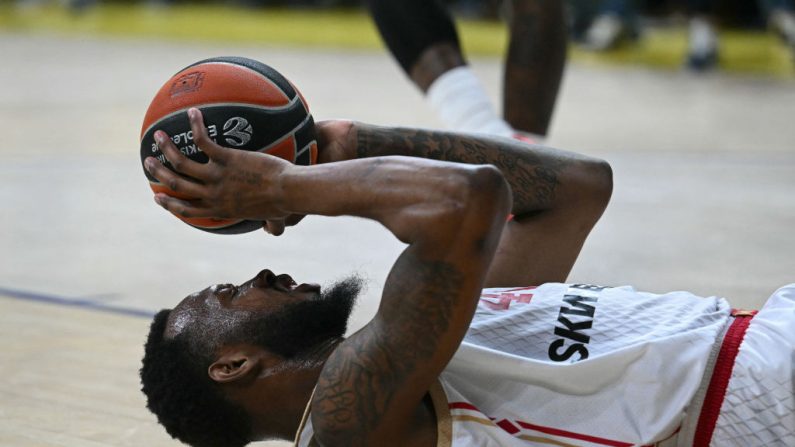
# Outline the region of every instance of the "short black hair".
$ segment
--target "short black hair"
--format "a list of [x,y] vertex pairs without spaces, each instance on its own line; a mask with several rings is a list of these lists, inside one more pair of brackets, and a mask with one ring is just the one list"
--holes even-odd
[[143,392],[147,398],[147,405],[172,437],[195,447],[242,447],[249,443],[251,438],[251,419],[242,407],[225,399],[218,385],[207,375],[207,370],[213,359],[197,350],[185,331],[172,338],[165,338],[165,330],[171,309],[164,309],[155,315],[147,338],[140,374]]

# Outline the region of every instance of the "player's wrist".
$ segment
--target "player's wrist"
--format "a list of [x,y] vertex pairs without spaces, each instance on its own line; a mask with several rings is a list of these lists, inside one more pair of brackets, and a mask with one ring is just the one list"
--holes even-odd
[[296,214],[312,214],[307,208],[307,202],[311,195],[308,191],[313,189],[311,184],[312,174],[306,166],[288,165],[279,174],[275,184],[276,192],[272,197],[274,207],[284,213],[285,216]]
[[318,141],[318,164],[349,160],[356,158],[356,122],[345,120],[328,120],[316,123],[315,128]]

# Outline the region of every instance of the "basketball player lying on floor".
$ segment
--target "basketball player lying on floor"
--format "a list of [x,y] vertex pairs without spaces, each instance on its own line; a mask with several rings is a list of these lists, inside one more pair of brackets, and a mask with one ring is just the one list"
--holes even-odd
[[155,201],[176,215],[230,217],[264,220],[274,235],[306,214],[358,216],[378,221],[408,246],[392,266],[376,316],[358,332],[343,338],[360,281],[349,279],[325,289],[264,270],[242,285],[219,284],[186,297],[176,308],[156,314],[146,345],[141,376],[148,405],[171,435],[194,446],[237,446],[267,438],[294,439],[299,446],[493,446],[554,444],[583,446],[684,445],[795,446],[795,425],[792,366],[795,341],[795,284],[778,290],[759,313],[734,312],[723,298],[700,298],[682,291],[659,296],[622,287],[563,284],[587,235],[609,202],[612,172],[605,162],[572,153],[530,146],[515,141],[420,130],[384,128],[342,121],[319,122],[320,164],[302,168],[272,156],[222,148],[208,138],[197,110],[190,111],[193,134],[210,161],[206,166],[185,159],[161,132],[159,144],[179,175],[150,158],[145,166],[160,182],[201,200],[189,203],[158,194]]

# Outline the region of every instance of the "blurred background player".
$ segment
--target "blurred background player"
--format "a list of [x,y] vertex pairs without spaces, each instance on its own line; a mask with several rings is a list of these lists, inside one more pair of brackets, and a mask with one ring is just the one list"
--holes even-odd
[[[688,6],[690,15],[688,52],[686,62],[687,67],[696,71],[705,71],[714,68],[718,61],[718,36],[713,17],[719,0],[688,0]],[[757,0],[760,12],[769,28],[781,37],[788,46],[795,52],[795,3],[791,0]]]
[[570,0],[569,3],[572,7],[572,26],[573,36],[575,40],[582,43],[583,48],[594,51],[604,51],[614,49],[624,42],[637,40],[640,33],[640,27],[636,1],[632,0]]
[[442,0],[367,0],[370,11],[385,43],[404,71],[424,94],[432,107],[449,128],[462,132],[485,133],[509,137],[528,138],[537,142],[547,134],[558,91],[566,57],[566,35],[564,2],[552,0],[508,0],[506,9],[510,36],[504,68],[503,99],[503,117],[498,114],[485,89],[466,61],[452,17]]

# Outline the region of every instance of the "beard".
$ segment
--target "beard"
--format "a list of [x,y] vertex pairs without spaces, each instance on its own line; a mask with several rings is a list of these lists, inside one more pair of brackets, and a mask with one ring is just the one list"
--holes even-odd
[[253,343],[286,359],[291,359],[310,353],[315,348],[331,340],[342,338],[346,334],[348,322],[357,298],[363,288],[363,281],[360,277],[353,275],[328,286],[317,298],[287,305],[282,309],[274,313],[262,315],[254,315],[240,324],[229,338],[236,341]]

